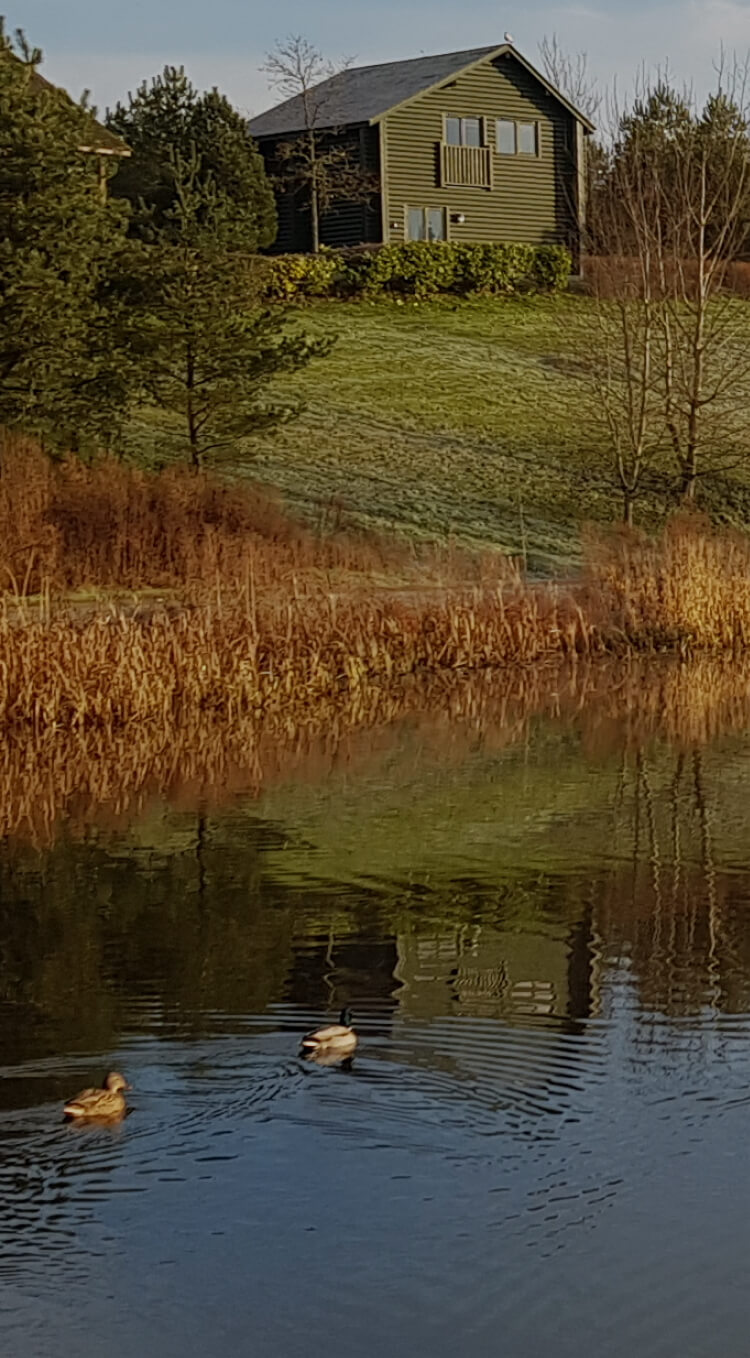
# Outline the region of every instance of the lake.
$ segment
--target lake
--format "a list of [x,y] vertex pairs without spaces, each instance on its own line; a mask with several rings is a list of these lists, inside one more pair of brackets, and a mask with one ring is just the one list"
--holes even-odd
[[[577,675],[535,681],[535,693],[408,711],[370,728],[310,736],[266,777],[156,780],[135,797],[69,795],[40,826],[26,811],[0,848],[0,1351],[15,1358],[55,1355],[162,1358],[225,1352],[263,1358],[307,1358],[329,1350],[355,1358],[489,1358],[548,1350],[563,1358],[605,1353],[608,1358],[745,1358],[750,1314],[746,1251],[750,1244],[750,683],[676,666],[654,678],[608,674],[589,691]],[[130,1115],[118,1126],[74,1126],[61,1121],[63,1099],[119,1068],[133,1084]],[[361,1041],[351,1068],[321,1067],[298,1057],[300,1035],[350,1004]]]

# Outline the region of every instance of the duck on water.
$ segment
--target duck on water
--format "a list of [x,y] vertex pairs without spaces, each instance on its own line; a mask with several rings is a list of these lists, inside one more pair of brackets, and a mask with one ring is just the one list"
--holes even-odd
[[352,1015],[347,1007],[340,1012],[339,1022],[310,1032],[302,1039],[300,1049],[301,1054],[322,1063],[350,1060],[357,1046],[358,1038],[352,1026]]
[[[78,1121],[98,1120],[115,1121],[123,1118],[128,1110],[124,1092],[132,1088],[121,1073],[112,1071],[106,1077],[102,1087],[93,1087],[82,1090],[64,1105],[63,1112],[66,1119]],[[301,1041],[300,1053],[321,1064],[336,1064],[350,1061],[357,1047],[358,1037],[352,1026],[352,1018],[350,1009],[346,1008],[341,1011],[338,1023],[322,1027],[307,1034]]]
[[125,1116],[127,1106],[124,1091],[132,1088],[119,1072],[109,1072],[101,1088],[88,1088],[81,1091],[64,1105],[64,1116],[70,1120],[118,1120]]

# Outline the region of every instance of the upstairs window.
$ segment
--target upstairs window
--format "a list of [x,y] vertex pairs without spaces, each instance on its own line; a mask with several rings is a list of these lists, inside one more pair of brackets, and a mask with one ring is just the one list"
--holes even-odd
[[497,120],[496,127],[496,144],[498,153],[504,155],[516,155],[516,126],[515,122],[507,120]]
[[482,119],[478,117],[461,117],[445,116],[445,140],[448,145],[479,147],[483,146],[482,131]]
[[496,122],[496,147],[498,155],[516,155],[530,157],[539,157],[539,124],[535,121],[527,121],[499,119]]
[[519,155],[525,155],[538,156],[538,124],[535,122],[519,122],[517,125],[517,151]]

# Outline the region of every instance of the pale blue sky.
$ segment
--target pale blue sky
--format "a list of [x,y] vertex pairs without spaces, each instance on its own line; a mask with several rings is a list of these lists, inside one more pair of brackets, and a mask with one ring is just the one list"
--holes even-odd
[[184,65],[199,88],[216,84],[244,111],[255,114],[275,101],[258,67],[276,37],[300,31],[332,58],[354,57],[358,64],[501,42],[507,29],[529,60],[536,62],[540,38],[555,31],[566,48],[588,51],[590,64],[606,83],[616,76],[621,87],[628,87],[638,66],[662,66],[667,58],[675,76],[703,90],[710,81],[712,64],[722,45],[745,56],[750,44],[750,0],[641,0],[617,5],[610,0],[557,3],[552,0],[506,0],[503,5],[477,0],[468,6],[440,0],[302,0],[102,0],[4,0],[8,27],[23,27],[29,39],[45,51],[45,74],[77,95],[86,87],[101,110],[168,63]]

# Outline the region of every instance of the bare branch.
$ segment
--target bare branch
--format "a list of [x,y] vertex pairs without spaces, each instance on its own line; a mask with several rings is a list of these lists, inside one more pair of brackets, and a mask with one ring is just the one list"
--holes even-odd
[[549,81],[590,121],[595,121],[602,103],[602,96],[595,78],[589,70],[588,57],[586,51],[573,54],[566,51],[559,42],[557,35],[553,33],[550,37],[544,37],[539,45],[542,68]]
[[359,141],[353,146],[345,132],[336,127],[332,112],[330,80],[344,74],[351,64],[351,59],[334,65],[302,35],[292,35],[285,40],[278,42],[262,67],[278,90],[288,98],[297,98],[300,104],[300,135],[277,146],[276,153],[281,169],[276,182],[282,187],[286,185],[303,190],[308,201],[311,218],[313,252],[320,249],[321,217],[341,201],[366,203],[377,189],[375,177],[362,165]]

